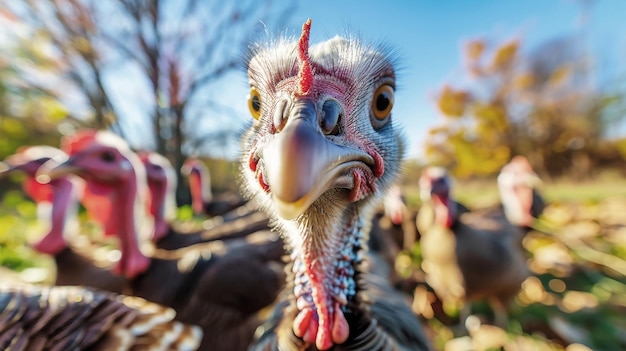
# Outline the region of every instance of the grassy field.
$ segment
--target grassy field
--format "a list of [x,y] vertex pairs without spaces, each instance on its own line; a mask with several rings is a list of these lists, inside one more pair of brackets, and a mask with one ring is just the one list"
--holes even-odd
[[[596,350],[626,350],[626,179],[616,174],[606,173],[592,181],[579,183],[567,180],[544,183],[541,190],[549,205],[543,217],[537,223],[537,230],[529,233],[524,241],[532,276],[526,281],[509,312],[508,326],[503,329],[491,325],[491,311],[487,305],[480,303],[473,304],[469,328],[459,328],[458,315],[442,313],[436,298],[421,279],[419,242],[412,250],[404,251],[397,257],[396,268],[411,284],[403,285],[415,311],[421,316],[437,350],[450,351],[489,350],[560,350],[573,351]],[[37,220],[36,207],[17,190],[6,192],[0,202],[0,281],[19,280],[31,282],[51,282],[54,275],[53,259],[30,250],[28,243],[34,241],[46,231],[45,225]],[[472,208],[489,207],[499,202],[496,184],[492,181],[456,182],[454,196]],[[418,210],[420,202],[417,186],[404,186],[409,207]],[[83,216],[84,227],[93,229]]]

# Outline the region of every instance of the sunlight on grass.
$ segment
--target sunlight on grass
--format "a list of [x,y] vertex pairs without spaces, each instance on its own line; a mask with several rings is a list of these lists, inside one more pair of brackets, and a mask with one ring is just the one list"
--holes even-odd
[[[510,319],[506,329],[500,329],[486,323],[492,311],[480,303],[472,304],[472,312],[476,322],[469,334],[459,334],[454,324],[459,320],[458,310],[445,315],[446,307],[441,305],[433,291],[423,285],[413,286],[405,291],[413,300],[411,305],[414,311],[423,318],[425,328],[437,350],[518,350],[577,351],[608,349],[616,345],[626,346],[626,320],[622,317],[626,307],[626,277],[620,274],[626,261],[626,178],[604,173],[593,182],[576,183],[568,180],[543,184],[541,191],[549,205],[535,225],[535,230],[526,235],[523,244],[528,254],[528,263],[533,275],[527,279],[510,310]],[[27,245],[46,233],[45,225],[37,220],[36,206],[17,191],[9,191],[0,202],[0,278],[6,281],[14,280],[51,283],[54,278],[54,259],[37,253]],[[499,205],[500,201],[495,180],[456,181],[453,196],[470,208],[481,208]],[[396,258],[395,272],[405,281],[423,281],[424,274],[420,267],[422,256],[420,245],[416,244],[409,250],[401,251]],[[190,206],[182,206],[177,213],[177,225],[197,229],[211,225],[211,221],[195,216]],[[103,236],[101,228],[88,219],[84,211],[79,214],[82,234],[90,238]],[[410,209],[418,210],[421,203],[416,181],[402,188]]]

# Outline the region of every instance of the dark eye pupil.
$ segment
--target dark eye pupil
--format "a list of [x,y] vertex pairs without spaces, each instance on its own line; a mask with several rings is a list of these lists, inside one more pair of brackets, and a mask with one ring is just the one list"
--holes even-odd
[[390,102],[388,97],[386,93],[382,93],[378,95],[376,102],[376,106],[377,110],[382,111],[383,111],[389,106]]
[[260,101],[259,96],[253,96],[252,99],[252,107],[255,111],[259,111],[260,109]]
[[115,155],[111,152],[109,151],[102,153],[102,160],[106,161],[107,162],[111,162],[115,159]]

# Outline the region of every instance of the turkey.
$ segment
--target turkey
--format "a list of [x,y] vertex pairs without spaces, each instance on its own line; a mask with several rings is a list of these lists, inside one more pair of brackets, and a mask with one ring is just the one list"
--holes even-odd
[[417,213],[408,209],[406,204],[406,200],[399,186],[394,184],[388,191],[383,200],[383,211],[376,214],[375,218],[378,218],[380,227],[393,241],[397,247],[406,250],[410,250],[419,237],[415,223]]
[[255,232],[268,229],[268,217],[263,212],[250,210],[242,207],[228,212],[218,221],[214,218],[209,221],[211,225],[208,230],[186,232],[172,227],[176,209],[175,199],[176,179],[175,171],[170,162],[163,156],[157,153],[144,151],[138,154],[146,170],[149,193],[148,210],[154,221],[154,230],[152,234],[152,239],[157,248],[168,249],[177,249],[212,240],[244,237]]
[[153,218],[154,222],[153,231],[151,235],[151,241],[158,242],[169,234],[171,229],[170,224],[176,217],[177,208],[175,194],[177,182],[174,170],[167,158],[155,152],[142,151],[137,154],[145,168],[146,174],[146,180],[150,196],[148,196],[146,204],[149,215]]
[[289,276],[284,298],[272,318],[259,329],[260,336],[250,350],[425,350],[429,348],[420,323],[400,293],[392,289],[384,274],[384,261],[366,249],[373,211],[398,172],[403,152],[403,139],[393,125],[391,113],[395,87],[395,70],[388,50],[366,44],[353,37],[345,38],[337,37],[309,48],[310,19],[303,26],[300,40],[280,39],[254,45],[247,64],[250,87],[248,105],[254,119],[251,126],[242,136],[241,168],[245,192],[271,215],[273,226],[280,232],[289,248],[291,261],[287,270]]
[[140,298],[124,296],[87,288],[62,286],[48,287],[44,286],[0,284],[0,349],[18,351],[23,350],[34,351],[57,350],[169,350],[192,351],[198,348],[202,334],[200,328],[172,320],[176,313],[171,309],[163,307]]
[[418,214],[417,226],[421,234],[420,244],[423,259],[422,266],[428,283],[443,302],[445,310],[458,309],[465,305],[461,318],[462,323],[469,312],[469,301],[488,300],[494,309],[496,326],[505,326],[506,322],[505,308],[521,288],[521,284],[529,275],[525,254],[522,250],[521,243],[522,234],[519,228],[509,223],[502,211],[460,211],[458,204],[451,197],[451,181],[446,170],[439,167],[429,167],[424,170],[419,181],[420,191],[423,203]]
[[507,218],[511,223],[522,228],[526,231],[530,229],[535,219],[539,217],[543,212],[545,207],[545,202],[539,193],[537,189],[541,182],[526,157],[518,155],[512,158],[510,162],[503,167],[498,175],[497,182],[503,208]]
[[[17,172],[25,175],[22,184],[23,191],[27,195],[34,201],[37,206],[37,215],[39,220],[47,223],[50,219],[50,211],[55,187],[51,184],[46,185],[39,183],[36,179],[37,170],[46,162],[54,158],[57,162],[61,162],[67,159],[67,155],[56,147],[40,145],[42,146],[25,146],[18,149],[15,154],[7,156],[3,162],[4,166],[0,171],[0,176],[4,177]],[[57,185],[62,183],[71,182],[74,190],[73,197],[77,198],[79,194],[80,179],[76,177],[69,177],[53,184]]]
[[52,179],[71,173],[79,175],[93,188],[98,188],[115,202],[112,214],[118,219],[116,231],[120,239],[121,257],[115,270],[129,279],[130,294],[142,297],[159,304],[174,308],[180,321],[200,326],[205,331],[200,350],[245,350],[258,324],[257,313],[275,300],[284,279],[282,259],[283,245],[280,240],[275,240],[269,231],[254,233],[245,238],[234,240],[216,240],[173,251],[158,251],[150,255],[140,251],[140,245],[150,237],[152,221],[143,221],[142,212],[146,211],[145,198],[148,193],[144,167],[139,158],[124,141],[112,133],[102,131],[97,133],[96,138],[79,149],[65,162],[44,172]]
[[210,217],[222,216],[246,204],[246,200],[240,195],[236,193],[225,193],[217,195],[213,195],[211,187],[211,183],[209,170],[202,161],[194,157],[190,157],[185,161],[181,170],[181,174],[187,176],[192,200],[192,209],[196,215],[206,215]]
[[[76,241],[79,237],[79,228],[75,220],[80,194],[83,187],[82,180],[75,176],[71,175],[60,177],[45,184],[40,183],[36,179],[37,172],[43,164],[52,165],[64,161],[68,157],[62,150],[49,146],[30,146],[21,148],[17,153],[6,158],[7,167],[1,174],[6,175],[13,172],[22,171],[26,176],[23,183],[24,191],[37,203],[40,220],[44,223],[49,223],[50,230],[32,247],[39,252],[53,256],[56,264],[56,275],[55,284],[62,285],[84,285],[119,293],[123,291],[127,281],[122,277],[113,275],[109,269],[114,263],[106,260],[95,262],[91,258],[94,253],[88,251],[94,248],[90,245],[77,245]],[[71,246],[69,240],[74,240]]]

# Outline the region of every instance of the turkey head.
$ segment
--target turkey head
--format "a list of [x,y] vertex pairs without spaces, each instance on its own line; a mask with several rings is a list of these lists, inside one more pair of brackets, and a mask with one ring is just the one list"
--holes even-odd
[[527,228],[533,225],[535,218],[539,217],[545,208],[545,202],[536,189],[541,185],[541,180],[533,170],[531,165],[526,157],[518,155],[512,158],[511,161],[502,168],[498,176],[497,180],[499,192],[504,210],[508,220],[513,224],[518,226]]
[[353,37],[336,37],[309,48],[310,20],[305,23],[299,41],[281,39],[253,47],[247,64],[250,90],[248,104],[254,121],[242,138],[242,171],[248,196],[255,199],[270,215],[291,249],[293,280],[291,284],[297,310],[292,329],[295,335],[323,351],[348,339],[351,327],[346,315],[357,305],[359,252],[365,248],[371,218],[376,205],[397,174],[403,153],[403,139],[392,124],[392,111],[396,83],[392,55],[384,48],[368,45]]
[[52,167],[43,166],[39,171],[41,175],[53,179],[70,174],[76,174],[85,180],[88,189],[92,192],[101,195],[97,202],[108,202],[103,207],[112,211],[105,216],[111,221],[106,224],[107,232],[116,233],[120,239],[122,255],[115,269],[116,272],[131,278],[146,270],[150,262],[139,250],[136,236],[130,234],[139,233],[139,238],[146,238],[153,227],[153,221],[146,215],[145,204],[147,196],[146,174],[142,162],[123,139],[108,131],[94,131],[90,137],[82,138],[72,145],[69,159],[59,165]]

